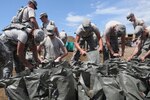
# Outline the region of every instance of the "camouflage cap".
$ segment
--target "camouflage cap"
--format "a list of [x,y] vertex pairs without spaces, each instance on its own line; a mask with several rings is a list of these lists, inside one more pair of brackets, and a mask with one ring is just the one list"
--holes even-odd
[[83,27],[87,27],[91,26],[91,23],[90,19],[86,18],[85,18],[82,23]]
[[126,18],[128,19],[126,20],[131,20],[131,16],[132,17],[135,15],[133,13],[129,13]]
[[41,13],[40,15],[40,19],[44,16],[48,16],[47,13],[43,12],[45,13]]
[[126,34],[126,29],[125,25],[119,24],[117,26],[116,24],[115,30],[118,37],[119,35],[119,37],[125,34]]
[[47,35],[51,35],[50,36],[54,35],[55,31],[55,27],[54,26],[49,24],[49,26],[48,24],[46,28],[47,32]]
[[35,29],[33,32],[35,44],[39,44],[40,42],[44,40],[44,35],[45,37],[44,32],[42,29]]
[[35,8],[36,10],[37,8],[37,2],[34,0],[29,0],[29,2],[33,3]]

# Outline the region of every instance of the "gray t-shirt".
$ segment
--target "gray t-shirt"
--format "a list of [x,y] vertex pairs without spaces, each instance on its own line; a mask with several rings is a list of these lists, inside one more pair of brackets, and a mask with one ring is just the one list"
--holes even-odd
[[118,43],[118,37],[116,33],[113,28],[115,26],[122,23],[119,22],[117,21],[110,21],[106,24],[104,34],[105,37],[109,37],[110,39],[110,44],[112,47],[113,51],[118,52],[119,48]]
[[45,54],[44,55],[45,59],[49,60],[50,59],[55,59],[61,55],[62,55],[62,53],[61,49],[64,48],[64,43],[60,40],[62,39],[60,39],[57,37],[56,37],[52,39],[48,36],[46,36],[43,42],[42,41],[40,45],[43,45],[44,47]]
[[33,23],[30,22],[30,18],[35,18],[36,17],[35,10],[34,9],[30,7],[26,7],[23,13],[22,22],[27,25],[28,25],[33,28],[34,27]]
[[89,27],[88,31],[85,31],[85,30],[82,24],[77,28],[76,32],[77,36],[78,34],[79,36],[84,38],[85,37],[92,36],[94,32],[95,33],[100,33],[98,28],[97,27],[94,23],[91,23],[91,27]]
[[33,8],[29,7],[25,8],[25,9],[23,13],[22,21],[25,22],[30,20],[30,18],[34,17],[34,19],[36,15],[35,14],[35,10]]
[[118,22],[119,21],[110,21],[106,24],[104,34],[105,36],[114,37],[115,36],[116,38],[117,34],[114,32],[113,27],[115,26],[122,23]]
[[10,30],[7,30],[3,33],[8,37],[6,38],[10,39],[14,41],[12,42],[17,44],[18,42],[19,41],[23,43],[23,44],[27,44],[26,43],[28,39],[28,36],[26,32],[25,32],[21,30],[14,29]]

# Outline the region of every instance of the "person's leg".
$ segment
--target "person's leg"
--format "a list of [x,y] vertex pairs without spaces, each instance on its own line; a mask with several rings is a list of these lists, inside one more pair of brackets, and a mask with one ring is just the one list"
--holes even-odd
[[10,48],[8,44],[7,46],[7,42],[5,43],[1,41],[0,42],[0,47],[1,45],[0,51],[0,55],[1,61],[0,62],[2,62],[1,66],[0,64],[1,69],[1,73],[2,72],[0,76],[2,77],[0,78],[8,78],[12,75],[13,65],[13,59],[11,50],[8,48]]
[[106,44],[104,44],[103,49],[103,62],[109,59],[109,51]]
[[[80,56],[80,51],[76,49],[75,48],[75,53],[74,51],[73,55],[71,59],[71,63],[73,64],[77,62],[79,60]],[[79,42],[79,45],[82,46],[85,42],[85,41],[82,37]]]
[[14,61],[16,74],[18,74],[26,69],[25,68],[25,67],[21,62],[16,54],[16,52],[14,52]]
[[96,44],[94,40],[93,36],[90,36],[84,39],[86,40],[88,47],[89,45],[89,51],[97,49],[96,48]]

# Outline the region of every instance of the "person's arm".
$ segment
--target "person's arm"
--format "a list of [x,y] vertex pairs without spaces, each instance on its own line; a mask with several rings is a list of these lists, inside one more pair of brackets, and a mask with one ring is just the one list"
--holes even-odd
[[33,56],[37,64],[41,63],[41,62],[38,56],[38,52],[37,48],[39,48],[35,45],[34,45],[31,50],[32,50],[33,54]]
[[30,20],[31,23],[33,23],[35,29],[39,29],[38,23],[37,22],[35,18],[36,17],[31,17]]
[[75,42],[74,43],[76,48],[80,51],[81,55],[86,55],[87,54],[86,51],[83,50],[80,46],[78,42],[79,42],[80,38],[80,36],[78,35],[76,35]]
[[141,47],[141,40],[137,40],[135,49],[134,50],[131,56],[129,57],[128,57],[127,61],[130,61],[139,51]]
[[121,37],[121,47],[122,51],[121,52],[121,56],[124,56],[125,46],[125,35],[124,35],[122,36]]
[[68,52],[65,46],[64,46],[61,48],[63,52],[63,54],[58,57],[57,58],[56,60],[55,58],[55,62],[59,62],[60,61],[66,56],[67,56]]
[[44,55],[42,55],[42,49],[44,49],[44,48],[43,44],[41,44],[37,46],[38,59],[42,62],[44,61]]
[[17,48],[17,55],[18,57],[25,67],[29,67],[27,68],[32,69],[34,66],[29,63],[25,58],[24,50],[25,48],[25,44],[21,43],[23,42],[18,41]]
[[98,38],[99,47],[99,51],[102,52],[103,50],[103,43],[102,39],[100,35],[100,32],[96,32],[97,40]]
[[140,57],[141,60],[144,61],[145,61],[145,57],[146,59],[149,55],[150,57],[150,49],[145,55]]
[[106,35],[105,36],[106,44],[108,49],[113,56],[114,52],[110,44],[110,37]]

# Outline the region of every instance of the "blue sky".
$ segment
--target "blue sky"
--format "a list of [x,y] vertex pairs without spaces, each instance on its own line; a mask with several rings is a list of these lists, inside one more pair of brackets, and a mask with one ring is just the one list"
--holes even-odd
[[[38,23],[40,27],[42,23],[39,18],[41,12],[46,12],[48,15],[50,20],[53,20],[58,28],[59,32],[64,29],[67,33],[69,35],[74,36],[74,33],[79,25],[80,25],[83,18],[87,17],[91,19],[91,21],[97,25],[102,35],[107,22],[111,20],[115,20],[119,21],[125,25],[127,29],[127,33],[131,33],[133,32],[133,28],[132,24],[128,21],[126,20],[126,16],[129,12],[133,12],[137,17],[142,19],[145,21],[146,25],[150,25],[150,1],[148,0],[37,0],[38,5],[38,9],[36,11],[36,18],[38,22]],[[1,30],[10,23],[11,19],[14,15],[16,15],[17,10],[22,6],[26,6],[28,1],[29,0],[1,0],[0,9],[1,14],[0,17],[0,30]]]

